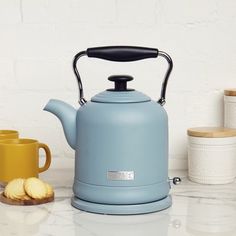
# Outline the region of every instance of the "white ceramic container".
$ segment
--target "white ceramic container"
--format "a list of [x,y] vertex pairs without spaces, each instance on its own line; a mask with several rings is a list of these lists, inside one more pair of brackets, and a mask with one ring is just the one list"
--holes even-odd
[[229,89],[224,91],[224,126],[230,128],[236,128],[236,89]]
[[188,176],[191,181],[203,184],[224,184],[233,182],[236,176],[236,130],[218,127],[201,127],[199,128],[192,128],[188,130]]

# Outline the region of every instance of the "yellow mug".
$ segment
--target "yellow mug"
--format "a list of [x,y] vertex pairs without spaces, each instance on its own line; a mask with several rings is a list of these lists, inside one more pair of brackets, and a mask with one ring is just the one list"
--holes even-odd
[[[4,185],[11,180],[15,178],[19,178],[38,177],[38,174],[48,169],[51,163],[51,155],[49,147],[46,144],[40,143],[36,140],[32,139],[8,139],[4,140],[0,140],[0,181],[2,185]],[[45,163],[43,167],[39,167],[39,151],[40,147],[44,149],[46,154],[46,159]]]
[[18,131],[14,130],[0,130],[0,140],[11,139],[18,139],[19,135]]

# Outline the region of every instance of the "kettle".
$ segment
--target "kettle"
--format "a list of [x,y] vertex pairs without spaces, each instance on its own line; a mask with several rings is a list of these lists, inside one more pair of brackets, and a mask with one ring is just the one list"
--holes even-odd
[[[170,186],[170,180],[168,176],[168,117],[164,108],[167,83],[173,66],[171,58],[167,53],[153,48],[126,46],[111,46],[107,47],[98,47],[90,48],[75,55],[73,62],[73,68],[78,82],[79,92],[79,103],[81,107],[77,110],[62,101],[51,99],[43,110],[51,112],[59,118],[62,124],[66,138],[69,144],[75,151],[75,174],[73,188],[74,195],[71,202],[74,207],[85,211],[106,214],[138,214],[159,211],[167,208],[171,205]],[[127,82],[134,79],[128,75],[112,75],[107,79],[114,82],[114,87],[99,93],[87,101],[84,97],[82,82],[76,66],[78,59],[86,55],[90,57],[119,62],[135,61],[150,58],[164,57],[168,63],[168,67],[162,87],[160,99],[156,102],[143,93],[127,87]],[[176,177],[172,182],[179,183],[180,179]]]

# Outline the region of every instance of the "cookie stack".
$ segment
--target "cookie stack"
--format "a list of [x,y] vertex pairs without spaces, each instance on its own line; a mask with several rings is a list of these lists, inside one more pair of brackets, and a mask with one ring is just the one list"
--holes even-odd
[[30,199],[40,200],[52,197],[54,194],[52,186],[35,177],[33,177],[26,179],[18,178],[13,180],[9,182],[4,191],[4,195],[9,199],[14,200],[32,200]]

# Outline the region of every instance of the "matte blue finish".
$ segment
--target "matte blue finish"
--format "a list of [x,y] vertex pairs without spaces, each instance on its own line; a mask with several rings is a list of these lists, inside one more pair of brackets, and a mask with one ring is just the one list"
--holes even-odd
[[110,186],[94,185],[88,184],[75,180],[73,188],[75,195],[79,198],[83,200],[104,204],[137,204],[155,201],[166,197],[169,191],[169,185],[167,185],[165,181],[156,184],[136,186],[122,187],[118,186],[114,187],[115,186]]
[[123,205],[118,205],[100,204],[84,201],[78,198],[74,197],[72,197],[71,202],[72,206],[79,209],[84,211],[102,214],[120,215],[141,214],[154,212],[163,210],[171,206],[172,202],[171,196],[169,194],[166,198],[153,202],[143,204]]
[[93,102],[112,103],[127,103],[144,102],[152,100],[146,95],[136,90],[127,92],[125,91],[107,91],[107,90],[100,93],[99,93],[93,97],[92,97],[91,101]]
[[77,113],[76,109],[64,102],[59,100],[53,99],[51,99],[44,108],[45,111],[48,111],[56,115],[61,122],[63,126],[63,129],[68,143],[75,151],[76,147],[76,138],[77,134],[76,125],[76,113]]
[[[125,205],[139,205],[144,206],[144,203],[156,202],[168,196],[170,187],[168,179],[168,120],[166,112],[162,106],[155,102],[151,101],[149,97],[137,91],[129,92],[115,92],[105,91],[93,97],[92,101],[88,102],[77,111],[77,116],[75,110],[66,104],[57,100],[51,100],[44,109],[56,115],[62,122],[66,137],[71,147],[76,150],[75,159],[75,177],[73,189],[75,196],[80,199],[98,204]],[[107,176],[108,171],[134,171],[134,180],[110,180]],[[140,213],[142,207],[138,207]],[[146,212],[144,207],[142,212]]]

